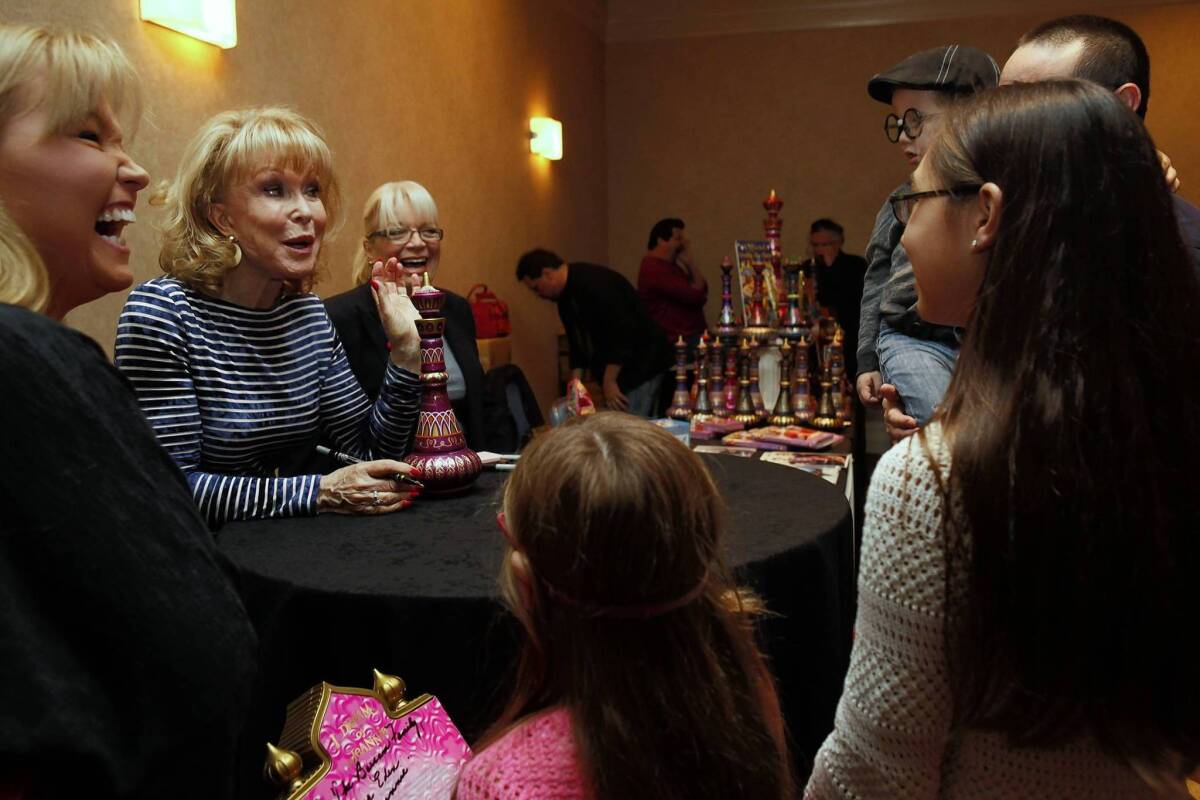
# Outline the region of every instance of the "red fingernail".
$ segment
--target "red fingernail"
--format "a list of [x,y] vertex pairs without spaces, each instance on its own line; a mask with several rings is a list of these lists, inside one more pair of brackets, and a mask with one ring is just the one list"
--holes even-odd
[[412,467],[410,470],[409,475],[414,478],[420,478],[423,474],[423,470],[419,467]]
[[405,500],[400,503],[399,508],[401,510],[408,508],[413,504],[410,500]]
[[375,279],[371,279],[370,283],[373,289],[377,291],[381,291],[381,285],[379,281]]

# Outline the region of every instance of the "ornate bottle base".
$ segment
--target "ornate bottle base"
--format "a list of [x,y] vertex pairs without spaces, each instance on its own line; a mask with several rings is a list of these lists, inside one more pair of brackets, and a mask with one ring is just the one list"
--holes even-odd
[[474,451],[464,449],[453,453],[441,454],[412,453],[405,457],[405,462],[421,469],[422,475],[421,482],[426,486],[421,496],[453,496],[469,491],[482,470],[482,463]]

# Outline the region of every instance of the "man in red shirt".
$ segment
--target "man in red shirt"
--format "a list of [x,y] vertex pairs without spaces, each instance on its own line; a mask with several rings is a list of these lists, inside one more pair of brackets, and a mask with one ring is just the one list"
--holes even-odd
[[706,328],[704,309],[708,294],[707,281],[693,267],[682,220],[668,217],[655,224],[649,235],[648,250],[640,265],[638,280],[638,292],[650,315],[665,331],[672,344],[682,335],[691,350],[698,344],[700,335]]

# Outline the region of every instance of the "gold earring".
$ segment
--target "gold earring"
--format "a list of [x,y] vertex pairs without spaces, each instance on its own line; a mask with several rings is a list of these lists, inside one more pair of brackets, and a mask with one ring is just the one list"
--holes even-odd
[[238,241],[234,235],[229,235],[227,238],[228,243],[233,246],[233,256],[232,261],[234,267],[240,265],[243,255]]

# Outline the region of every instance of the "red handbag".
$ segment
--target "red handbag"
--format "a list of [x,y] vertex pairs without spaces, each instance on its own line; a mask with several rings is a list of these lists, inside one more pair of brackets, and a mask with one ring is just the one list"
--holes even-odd
[[477,284],[470,289],[467,297],[475,322],[477,338],[482,339],[502,337],[512,333],[507,304],[490,291],[486,284]]

